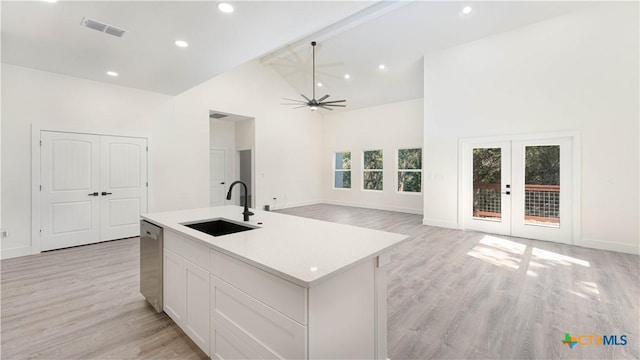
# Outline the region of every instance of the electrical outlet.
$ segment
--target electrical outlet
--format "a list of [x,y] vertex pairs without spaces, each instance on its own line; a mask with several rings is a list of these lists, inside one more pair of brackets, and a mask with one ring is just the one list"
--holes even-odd
[[9,231],[4,229],[0,230],[1,239],[2,238],[10,237],[9,236]]

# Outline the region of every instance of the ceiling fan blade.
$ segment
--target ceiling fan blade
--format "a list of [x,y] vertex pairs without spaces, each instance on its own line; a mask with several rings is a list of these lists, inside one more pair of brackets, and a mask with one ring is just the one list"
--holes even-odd
[[280,103],[280,105],[287,105],[304,106],[309,106],[305,103]]
[[334,100],[332,101],[328,101],[324,102],[325,104],[338,103],[342,102],[346,102],[346,100]]
[[297,109],[307,107],[307,105],[301,105],[303,106],[298,106],[293,108],[293,109]]
[[300,103],[305,103],[306,105],[306,102],[299,100],[286,98],[282,98],[283,100],[292,101]]
[[303,98],[307,100],[307,102],[311,102],[311,99],[310,99],[304,95],[302,94],[300,94]]
[[319,108],[328,110],[333,111],[333,109],[323,106],[319,106]]
[[328,107],[346,107],[346,105],[342,105],[330,104],[322,104],[319,106]]
[[331,95],[328,94],[324,96],[317,100],[319,102],[321,102],[326,99]]

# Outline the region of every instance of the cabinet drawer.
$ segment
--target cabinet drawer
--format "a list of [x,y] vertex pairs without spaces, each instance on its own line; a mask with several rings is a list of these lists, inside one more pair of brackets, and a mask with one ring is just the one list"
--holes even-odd
[[209,262],[208,255],[209,247],[200,243],[196,240],[190,239],[169,230],[164,230],[164,247],[172,251],[182,257],[205,269],[209,269]]
[[284,359],[300,359],[306,357],[306,327],[275,310],[213,275],[211,279],[212,328],[217,330],[219,326],[224,326],[237,333],[237,337],[244,337],[249,339]]
[[210,272],[220,278],[262,302],[303,325],[307,325],[307,289],[268,273],[253,266],[212,249],[210,249]]
[[211,359],[223,360],[232,359],[280,359],[278,356],[254,340],[240,329],[234,326],[224,319],[216,322],[213,317],[211,320],[211,348],[210,355]]

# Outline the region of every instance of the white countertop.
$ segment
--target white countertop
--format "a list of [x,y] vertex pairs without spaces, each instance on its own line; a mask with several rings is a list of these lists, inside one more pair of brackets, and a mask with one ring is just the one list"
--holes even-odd
[[[322,280],[336,274],[354,264],[384,253],[409,237],[404,235],[282,214],[252,209],[255,214],[245,223],[242,218],[243,207],[230,205],[226,206],[144,214],[141,217],[166,229],[171,229],[195,240],[203,242],[213,248],[266,271],[305,287],[310,287]],[[257,229],[222,236],[214,237],[180,224],[200,221],[222,218],[241,224],[246,224]]]

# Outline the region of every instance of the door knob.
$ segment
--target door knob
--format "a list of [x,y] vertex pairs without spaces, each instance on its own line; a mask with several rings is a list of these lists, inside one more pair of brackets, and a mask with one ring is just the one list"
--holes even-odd
[[226,183],[224,182],[220,182],[221,185],[224,185]]
[[88,194],[88,196],[97,196],[100,194],[98,192],[95,192]]
[[104,192],[104,190],[101,194],[101,195],[106,196],[106,195],[110,195],[113,193],[109,192]]

